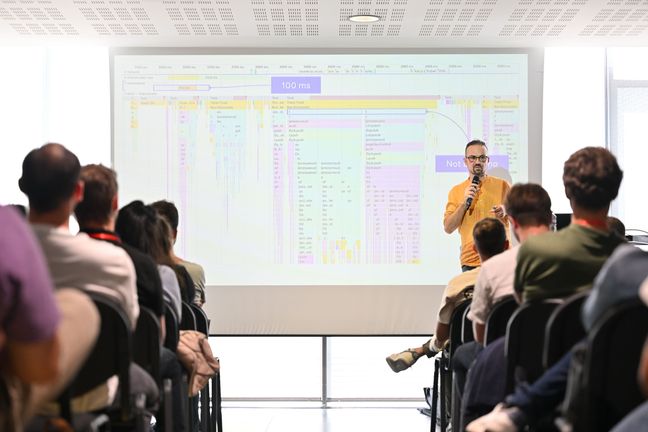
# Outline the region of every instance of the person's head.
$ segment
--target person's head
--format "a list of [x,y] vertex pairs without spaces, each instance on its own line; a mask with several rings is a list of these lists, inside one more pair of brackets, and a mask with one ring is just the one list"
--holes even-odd
[[488,162],[488,149],[485,143],[480,140],[472,140],[466,144],[464,161],[471,175],[477,175],[481,177],[485,174]]
[[625,234],[626,230],[625,226],[621,220],[615,217],[609,216],[607,218],[607,225],[610,232],[614,233],[623,238],[625,238]]
[[177,237],[177,230],[179,222],[179,214],[177,209],[174,203],[166,200],[158,200],[150,205],[164,218],[165,218],[171,230],[173,240]]
[[117,195],[118,191],[117,177],[115,171],[102,165],[91,164],[82,167],[80,177],[84,184],[84,192],[83,201],[78,204],[75,209],[75,215],[80,227],[98,227],[108,225],[113,221],[117,211],[118,201]]
[[506,229],[503,223],[499,220],[495,218],[484,218],[476,223],[473,229],[473,238],[476,252],[479,254],[482,262],[502,252],[508,248],[508,241],[506,235]]
[[123,242],[151,256],[157,264],[173,265],[167,253],[170,248],[170,240],[167,227],[165,232],[161,225],[166,223],[162,217],[150,206],[145,205],[142,201],[137,200],[130,203],[119,210],[116,221],[115,230],[121,238]]
[[81,166],[77,157],[63,146],[55,143],[48,143],[37,149],[30,151],[23,161],[21,177],[18,182],[20,190],[27,195],[31,212],[44,213],[62,210],[70,214],[83,195],[83,185],[79,178]]
[[563,180],[566,195],[575,211],[580,209],[592,212],[607,212],[611,201],[617,197],[620,184],[623,177],[623,173],[618,164],[616,159],[612,153],[602,147],[585,147],[571,155],[564,165]]
[[548,230],[552,223],[551,200],[546,190],[538,184],[530,183],[524,184],[516,184],[511,188],[504,201],[504,205],[507,215],[510,219],[517,237],[519,230],[530,227],[546,227]]

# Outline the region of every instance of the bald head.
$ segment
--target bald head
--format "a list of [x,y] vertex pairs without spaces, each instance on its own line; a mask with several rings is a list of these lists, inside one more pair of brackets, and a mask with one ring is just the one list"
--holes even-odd
[[59,206],[72,197],[79,179],[81,166],[77,157],[63,146],[55,143],[49,143],[37,149],[32,150],[25,158],[22,165],[22,175],[19,181],[20,190],[27,195],[31,209],[41,213],[56,210]]

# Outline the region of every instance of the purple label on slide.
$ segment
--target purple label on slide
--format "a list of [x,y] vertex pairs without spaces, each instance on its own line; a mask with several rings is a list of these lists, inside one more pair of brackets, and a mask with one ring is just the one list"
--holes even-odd
[[[466,167],[464,163],[464,157],[460,155],[437,155],[435,158],[435,172],[466,172]],[[502,168],[508,171],[509,167],[509,159],[508,155],[491,155],[489,158],[488,167],[489,169],[496,168]]]
[[305,77],[271,77],[271,94],[321,94],[321,77]]

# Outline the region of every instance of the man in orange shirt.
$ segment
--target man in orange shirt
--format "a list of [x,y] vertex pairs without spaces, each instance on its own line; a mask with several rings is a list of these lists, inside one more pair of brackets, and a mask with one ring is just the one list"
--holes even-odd
[[467,179],[450,190],[444,216],[444,231],[449,234],[458,229],[461,237],[461,251],[460,260],[463,271],[468,271],[480,265],[480,260],[473,246],[472,232],[475,223],[484,218],[493,216],[502,221],[507,229],[508,237],[508,222],[502,203],[510,188],[509,184],[505,180],[485,175],[489,159],[487,146],[483,141],[473,140],[466,144],[464,161],[467,167],[469,175]]

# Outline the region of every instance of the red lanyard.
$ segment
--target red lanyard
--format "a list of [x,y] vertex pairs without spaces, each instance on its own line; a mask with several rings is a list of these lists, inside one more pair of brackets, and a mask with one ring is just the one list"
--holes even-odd
[[121,240],[117,235],[109,233],[87,233],[90,237],[95,239],[100,240],[112,241],[117,243],[121,243]]
[[587,227],[595,228],[604,231],[608,231],[608,226],[606,220],[595,219],[577,218],[573,218],[572,222],[575,224]]

